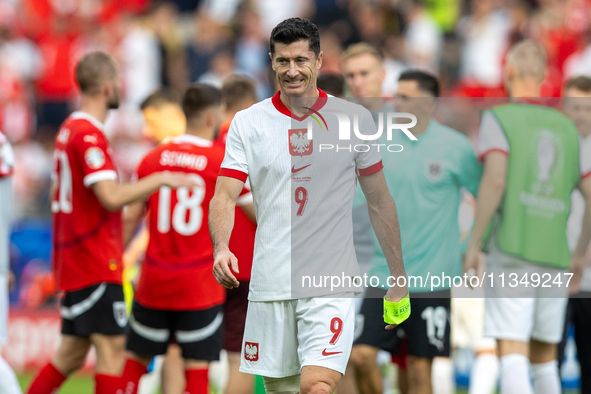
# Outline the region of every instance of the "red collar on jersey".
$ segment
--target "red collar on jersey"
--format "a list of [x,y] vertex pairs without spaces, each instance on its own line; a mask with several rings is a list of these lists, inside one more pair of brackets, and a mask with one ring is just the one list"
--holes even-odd
[[[301,117],[291,113],[289,109],[283,103],[280,98],[280,90],[272,98],[272,102],[275,107],[279,112],[300,122],[307,118],[309,114],[305,114]],[[318,88],[319,97],[314,104],[309,112],[313,113],[319,110],[326,104],[328,95],[325,92]]]

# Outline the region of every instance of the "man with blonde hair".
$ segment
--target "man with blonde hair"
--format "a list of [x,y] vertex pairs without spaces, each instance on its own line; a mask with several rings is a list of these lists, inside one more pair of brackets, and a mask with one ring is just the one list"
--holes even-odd
[[[484,325],[485,335],[496,339],[501,363],[501,394],[556,394],[562,392],[556,353],[562,334],[568,291],[577,289],[583,264],[583,257],[591,235],[591,161],[580,150],[577,126],[563,114],[533,98],[539,97],[541,84],[545,77],[546,57],[540,45],[532,41],[524,41],[515,45],[509,53],[505,73],[506,87],[513,99],[511,103],[493,107],[484,112],[481,123],[478,147],[479,156],[484,162],[484,172],[478,193],[476,215],[472,237],[465,257],[465,271],[477,268],[478,253],[482,246],[487,254],[487,275],[493,278],[488,283]],[[579,238],[571,258],[565,230],[571,203],[571,194],[577,186],[585,200],[585,213]],[[483,241],[489,222],[494,224]],[[543,284],[535,285],[537,279],[547,280]],[[530,381],[530,363],[533,380],[533,390]],[[574,275],[568,273],[569,265]]]

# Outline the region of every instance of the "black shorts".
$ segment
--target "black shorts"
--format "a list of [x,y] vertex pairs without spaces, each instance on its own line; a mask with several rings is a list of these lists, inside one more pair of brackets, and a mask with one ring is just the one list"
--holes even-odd
[[444,357],[450,357],[450,290],[431,293],[437,298],[411,298],[411,314],[409,318],[393,330],[384,330],[385,324],[383,320],[383,297],[387,291],[369,287],[367,297],[363,301],[360,313],[363,327],[362,332],[354,345],[367,345],[381,349],[397,355],[402,338],[406,338],[408,355],[425,358]]
[[127,349],[138,355],[148,357],[165,354],[170,342],[178,343],[181,348],[183,358],[188,359],[210,361],[219,360],[222,341],[222,326],[223,316],[222,305],[215,306],[204,310],[176,311],[151,309],[143,306],[136,301],[134,301],[127,331]]
[[238,288],[230,289],[226,289],[226,302],[224,306],[224,320],[223,343],[223,349],[229,352],[241,353],[248,303],[249,281],[241,281]]
[[117,335],[124,335],[127,322],[126,308],[122,286],[118,284],[100,283],[83,289],[65,293],[61,300],[60,313],[62,320],[62,334],[82,337],[86,337],[92,334]]

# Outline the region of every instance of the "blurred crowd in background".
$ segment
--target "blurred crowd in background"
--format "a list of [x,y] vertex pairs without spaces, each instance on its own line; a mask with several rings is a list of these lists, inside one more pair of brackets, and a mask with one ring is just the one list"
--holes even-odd
[[[52,288],[49,261],[49,206],[48,199],[53,141],[60,124],[77,105],[79,94],[72,71],[82,53],[98,49],[106,51],[116,58],[122,69],[122,106],[110,115],[106,127],[123,180],[128,180],[141,157],[154,145],[144,134],[140,103],[156,89],[165,88],[180,94],[190,82],[205,82],[220,86],[224,78],[232,74],[248,75],[256,81],[259,99],[270,97],[275,91],[274,75],[270,67],[268,43],[271,28],[284,19],[295,16],[311,19],[320,29],[324,60],[321,73],[340,73],[340,55],[349,44],[366,41],[383,51],[386,74],[382,92],[394,94],[398,75],[406,68],[418,68],[433,72],[440,77],[444,96],[467,97],[505,97],[502,71],[505,55],[510,45],[524,38],[532,38],[543,44],[548,54],[549,66],[541,95],[548,97],[560,97],[563,80],[574,75],[591,75],[591,0],[177,0],[0,0],[0,128],[12,142],[16,156],[15,186],[16,206],[12,256],[13,268],[18,277],[19,289],[12,294],[12,301],[26,308],[35,308],[45,301]],[[477,118],[456,116],[452,126],[467,133],[476,128],[461,122],[479,123]]]

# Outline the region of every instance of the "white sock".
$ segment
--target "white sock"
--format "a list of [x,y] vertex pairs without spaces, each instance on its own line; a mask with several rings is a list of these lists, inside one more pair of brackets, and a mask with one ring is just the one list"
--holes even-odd
[[432,368],[432,380],[433,394],[455,394],[455,380],[453,363],[450,358],[441,357],[437,357],[433,359]]
[[18,381],[14,372],[5,360],[0,356],[0,394],[22,394]]
[[526,356],[518,354],[508,354],[510,355],[503,356],[500,361],[501,367],[501,374],[500,378],[501,382],[500,389],[500,394],[533,394],[533,389],[530,382],[529,361]]
[[476,357],[471,371],[469,393],[467,394],[490,394],[495,393],[496,389],[499,370],[499,362],[496,356],[490,353],[485,353]]
[[534,381],[534,394],[561,394],[561,384],[558,366],[558,362],[554,359],[553,361],[541,364],[533,364],[531,365],[533,381]]

